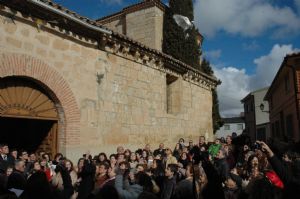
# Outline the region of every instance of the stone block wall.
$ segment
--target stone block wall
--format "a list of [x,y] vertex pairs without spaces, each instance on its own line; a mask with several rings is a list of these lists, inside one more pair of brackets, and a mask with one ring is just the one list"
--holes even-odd
[[126,19],[125,17],[121,17],[121,18],[115,20],[109,23],[105,24],[105,26],[111,30],[122,34],[126,34]]
[[[166,146],[173,147],[180,137],[192,139],[196,142],[200,135],[208,134],[211,141],[213,137],[212,130],[212,98],[211,91],[188,82],[179,77],[178,80],[182,86],[180,110],[176,114],[168,113],[166,106],[166,95],[167,91],[166,78],[166,73],[96,48],[96,45],[69,36],[57,28],[55,30],[47,28],[37,29],[34,23],[27,19],[18,20],[22,16],[18,16],[14,23],[7,21],[7,17],[0,15],[0,55],[13,53],[21,56],[25,55],[45,63],[45,70],[48,66],[62,77],[70,89],[80,110],[80,121],[77,138],[72,138],[72,128],[65,131],[66,142],[59,144],[59,150],[64,152],[73,160],[77,160],[79,156],[89,150],[94,154],[103,151],[107,153],[115,152],[117,146],[121,145],[132,150],[142,147],[147,143],[151,144],[153,150],[158,147],[159,142],[164,142]],[[56,95],[61,95],[64,89],[54,91]],[[18,62],[12,61],[12,64],[18,66]],[[54,81],[51,76],[45,78]],[[65,125],[70,121],[62,121]]]
[[163,29],[163,18],[164,12],[160,8],[156,7],[151,7],[149,8],[143,9],[132,12],[125,15],[125,17],[117,18],[109,23],[103,24],[108,28],[119,33],[124,34],[133,39],[140,42],[149,47],[158,50],[162,51]]

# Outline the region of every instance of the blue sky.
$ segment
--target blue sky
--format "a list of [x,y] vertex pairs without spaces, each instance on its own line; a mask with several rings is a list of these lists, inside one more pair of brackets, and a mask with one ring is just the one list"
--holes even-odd
[[[239,101],[251,91],[270,85],[285,55],[300,50],[300,0],[194,0],[194,7],[195,23],[205,38],[203,46],[204,55],[212,64],[216,75],[223,83],[218,89],[221,113],[224,116],[238,115],[242,110],[242,106]],[[137,0],[53,0],[56,2],[84,16],[95,19],[120,11],[125,7],[141,1]],[[169,0],[164,0],[165,4]]]

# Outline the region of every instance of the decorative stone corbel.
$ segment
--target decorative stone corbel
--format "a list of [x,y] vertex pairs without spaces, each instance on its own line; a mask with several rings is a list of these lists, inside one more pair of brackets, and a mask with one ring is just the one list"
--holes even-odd
[[98,48],[101,49],[105,49],[105,45],[106,46],[108,41],[107,37],[103,36],[102,36],[99,41],[98,44]]
[[112,46],[112,49],[114,54],[118,53],[121,47],[121,45],[119,43],[115,42],[114,43]]
[[122,46],[121,51],[121,53],[125,55],[126,57],[128,55],[130,51],[130,47],[128,46]]
[[41,19],[37,18],[33,18],[33,22],[34,22],[37,28],[37,29],[39,33],[43,26],[44,26],[48,23],[47,22]]
[[161,69],[165,68],[163,66],[163,61],[160,59],[156,60],[155,61],[155,66],[156,68],[161,70]]
[[136,60],[134,61],[139,61],[140,57],[140,52],[137,50],[136,49],[133,53],[133,58]]
[[149,56],[148,55],[143,53],[143,55],[142,53],[140,57],[142,60],[143,64],[147,65],[149,60]]

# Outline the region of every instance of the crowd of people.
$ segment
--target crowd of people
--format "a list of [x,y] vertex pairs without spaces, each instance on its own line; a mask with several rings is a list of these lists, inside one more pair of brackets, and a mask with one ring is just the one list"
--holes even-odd
[[45,199],[155,199],[186,199],[191,198],[198,199],[215,198],[236,199],[240,198],[273,199],[300,198],[300,155],[295,151],[287,151],[281,154],[275,154],[266,143],[257,140],[254,144],[246,143],[234,144],[232,136],[228,136],[224,139],[217,139],[212,143],[207,143],[204,136],[200,136],[199,142],[195,143],[191,140],[186,144],[183,138],[179,139],[174,148],[166,147],[161,142],[157,149],[153,151],[148,143],[143,149],[132,151],[121,146],[117,148],[116,154],[108,155],[102,152],[97,155],[93,156],[88,152],[82,155],[76,165],[61,153],[56,154],[53,158],[43,151],[36,153],[23,150],[19,151],[12,149],[6,144],[0,144],[0,198]]

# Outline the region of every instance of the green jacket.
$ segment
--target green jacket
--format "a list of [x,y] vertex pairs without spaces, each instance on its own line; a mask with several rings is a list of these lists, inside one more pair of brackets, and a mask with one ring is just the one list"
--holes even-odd
[[217,154],[218,152],[221,148],[221,144],[214,144],[210,145],[210,146],[208,150],[208,152],[212,157],[213,159]]

